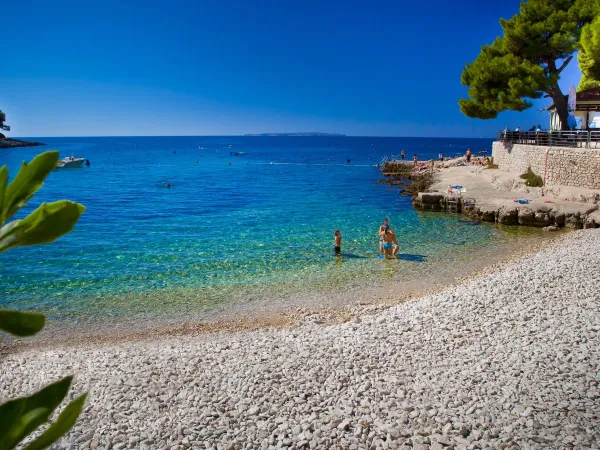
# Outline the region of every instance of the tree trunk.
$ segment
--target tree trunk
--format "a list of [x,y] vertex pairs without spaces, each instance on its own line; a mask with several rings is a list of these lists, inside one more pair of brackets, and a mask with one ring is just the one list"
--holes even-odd
[[566,96],[561,92],[560,87],[556,84],[550,93],[551,98],[553,99],[555,108],[561,123],[561,130],[569,130],[568,119],[568,104]]

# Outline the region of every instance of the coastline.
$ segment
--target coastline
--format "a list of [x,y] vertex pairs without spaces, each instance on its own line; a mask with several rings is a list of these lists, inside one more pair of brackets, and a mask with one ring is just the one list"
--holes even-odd
[[[560,186],[528,187],[518,173],[503,171],[482,166],[461,166],[465,158],[459,157],[444,162],[434,161],[434,170],[420,173],[432,173],[434,178],[431,187],[413,196],[413,208],[417,210],[442,212],[457,211],[470,219],[512,226],[518,225],[545,229],[545,231],[555,231],[560,228],[577,229],[600,227],[599,195],[598,190],[578,187]],[[394,165],[406,164],[393,161],[388,163],[388,175],[394,175]],[[449,193],[449,186],[459,186],[463,189],[459,195]]]
[[26,141],[22,141],[10,138],[6,138],[4,139],[0,139],[0,149],[16,148],[21,147],[42,146],[47,144],[42,143]]
[[599,302],[600,287],[590,274],[600,270],[600,234],[598,230],[575,231],[534,253],[513,261],[502,261],[495,270],[417,300],[401,303],[372,315],[363,314],[343,323],[328,325],[307,321],[298,327],[247,332],[174,336],[135,342],[97,343],[70,348],[32,349],[4,356],[5,381],[0,388],[1,399],[25,393],[64,373],[75,373],[74,395],[88,389],[90,399],[79,421],[61,442],[63,448],[72,446],[145,448],[219,446],[346,448],[372,447],[413,448],[505,448],[592,448],[599,442],[598,423],[600,390],[593,376],[600,368]]
[[[123,342],[134,340],[152,340],[178,336],[220,332],[237,332],[252,331],[267,328],[293,328],[308,322],[327,324],[344,322],[364,314],[374,314],[398,304],[466,283],[472,278],[496,271],[508,264],[521,259],[567,237],[568,233],[549,234],[534,234],[524,237],[513,238],[485,251],[481,249],[475,257],[464,258],[459,262],[435,263],[428,266],[415,266],[416,273],[411,274],[405,273],[401,279],[388,279],[381,283],[373,280],[347,287],[338,291],[294,291],[269,295],[265,292],[261,298],[238,298],[227,303],[206,308],[199,311],[183,311],[159,318],[154,316],[144,317],[110,318],[66,325],[49,320],[44,331],[33,338],[7,343],[3,346],[5,352],[16,352],[31,348],[37,348]],[[163,301],[172,304],[166,295]],[[398,261],[381,261],[393,264]]]

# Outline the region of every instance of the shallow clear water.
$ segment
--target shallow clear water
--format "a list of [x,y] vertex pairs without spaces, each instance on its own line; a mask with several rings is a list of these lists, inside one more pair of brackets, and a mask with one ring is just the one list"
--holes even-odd
[[[20,218],[42,202],[65,198],[82,203],[88,208],[73,232],[51,245],[13,249],[0,256],[2,306],[42,311],[55,318],[125,316],[136,313],[167,314],[180,308],[191,310],[243,298],[296,291],[325,291],[362,280],[397,278],[431,264],[468,257],[478,248],[512,238],[506,231],[488,224],[474,226],[459,222],[459,216],[414,212],[409,198],[398,194],[398,189],[376,183],[380,176],[375,164],[404,147],[408,159],[416,152],[421,159],[436,157],[439,151],[449,156],[471,150],[491,149],[491,139],[462,139],[311,137],[128,137],[124,138],[37,138],[48,146],[2,150],[0,163],[8,165],[11,179],[21,162],[46,149],[59,149],[62,156],[74,154],[91,160],[91,167],[55,170],[31,203],[18,214]],[[378,259],[378,226],[387,215],[401,242],[401,260],[392,266]],[[342,260],[333,257],[333,229],[343,231]],[[230,152],[248,152],[242,157],[230,156]]]

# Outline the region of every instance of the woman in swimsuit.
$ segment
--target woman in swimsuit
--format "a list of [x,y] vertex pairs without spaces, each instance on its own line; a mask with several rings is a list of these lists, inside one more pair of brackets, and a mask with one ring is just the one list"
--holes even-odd
[[390,229],[389,225],[383,225],[383,231],[379,233],[382,239],[382,244],[383,252],[386,258],[394,258],[399,250],[399,245],[396,237],[394,232]]
[[383,255],[383,246],[382,248],[383,239],[381,236],[385,226],[387,225],[389,228],[389,220],[387,217],[383,222],[379,229],[378,233],[380,237],[379,238],[379,253]]

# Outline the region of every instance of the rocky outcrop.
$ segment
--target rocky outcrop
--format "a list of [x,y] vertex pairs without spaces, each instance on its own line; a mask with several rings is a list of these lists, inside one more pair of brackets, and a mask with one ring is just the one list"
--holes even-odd
[[0,149],[5,148],[26,147],[33,146],[37,146],[46,145],[43,143],[23,141],[12,139],[9,138],[5,139],[0,138]]
[[419,193],[413,197],[413,207],[418,210],[435,211],[443,211],[445,208],[445,197],[443,194],[435,193]]
[[[550,227],[576,229],[600,227],[600,212],[597,205],[589,205],[585,207],[550,207],[544,204],[539,206],[525,205],[512,206],[512,204],[483,204],[479,205],[461,200],[462,204],[459,210],[471,219],[488,222],[493,222],[505,225],[515,225],[530,226],[540,228],[546,228]],[[446,211],[446,196],[438,193],[420,193],[413,198],[413,207],[418,210],[437,211]]]

